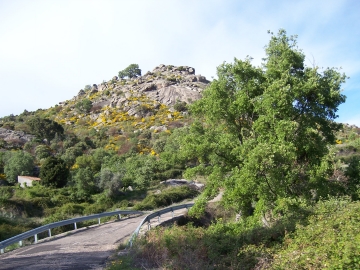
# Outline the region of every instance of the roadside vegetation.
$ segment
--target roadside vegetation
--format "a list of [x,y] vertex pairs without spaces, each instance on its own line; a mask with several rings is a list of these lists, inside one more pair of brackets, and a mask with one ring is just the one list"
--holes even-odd
[[[321,69],[317,67],[306,67],[304,63],[305,55],[296,47],[296,36],[287,36],[283,29],[276,34],[271,33],[270,41],[265,48],[266,56],[261,67],[252,66],[250,58],[222,64],[218,68],[218,78],[203,92],[203,98],[195,102],[189,109],[194,121],[189,128],[189,132],[182,139],[181,150],[184,156],[197,161],[195,165],[187,169],[184,174],[187,178],[206,177],[206,186],[185,220],[179,220],[171,227],[158,227],[137,240],[134,247],[125,258],[134,268],[147,269],[358,269],[360,265],[359,198],[360,170],[359,145],[359,128],[334,122],[338,106],[346,100],[341,93],[341,86],[347,77],[336,69]],[[208,201],[221,191],[224,195],[218,205],[209,205]],[[114,265],[109,269],[120,269]]]
[[[189,105],[181,101],[171,107],[151,101],[144,95],[131,93],[126,96],[114,90],[116,85],[136,85],[141,71],[136,63],[119,72],[120,80],[110,80],[106,91],[98,92],[88,84],[81,93],[82,98],[73,99],[50,109],[7,116],[0,119],[1,128],[32,134],[33,138],[24,144],[20,141],[0,140],[0,241],[35,226],[59,220],[117,209],[151,210],[196,197],[196,202],[189,215],[176,221],[173,225],[160,226],[135,241],[133,248],[109,263],[109,269],[287,269],[346,269],[360,269],[359,199],[360,195],[360,128],[334,122],[338,106],[346,101],[341,88],[347,77],[336,68],[305,67],[305,56],[296,43],[297,36],[288,36],[283,29],[276,34],[270,33],[270,40],[265,49],[266,56],[261,67],[253,67],[250,56],[244,60],[234,59],[234,63],[224,63],[218,67],[217,77],[203,92],[203,97]],[[120,95],[129,104],[137,103],[137,116],[131,116],[118,107],[93,105],[102,102],[102,95]],[[189,187],[168,187],[160,182],[172,178],[185,178],[205,183],[205,189],[200,192]],[[16,183],[16,175],[40,176],[42,180],[32,187],[20,188]],[[208,202],[221,192],[223,196],[220,202]],[[153,74],[149,80],[153,80],[162,74]]]

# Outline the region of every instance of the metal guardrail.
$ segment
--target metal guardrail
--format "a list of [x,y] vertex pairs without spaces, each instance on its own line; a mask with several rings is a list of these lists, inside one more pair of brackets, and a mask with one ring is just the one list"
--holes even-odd
[[100,224],[100,218],[115,215],[119,215],[119,218],[121,218],[121,215],[140,214],[144,213],[140,211],[124,210],[116,210],[118,211],[107,212],[86,216],[65,220],[45,225],[28,231],[10,238],[0,242],[0,254],[4,253],[6,247],[10,245],[18,242],[21,247],[23,245],[22,241],[27,238],[34,237],[34,242],[37,243],[38,241],[38,234],[43,232],[48,231],[48,236],[51,237],[51,229],[58,227],[67,225],[74,224],[74,230],[78,229],[77,228],[77,223],[85,221],[94,219],[98,219],[98,224]]
[[[51,229],[71,224],[74,224],[74,230],[78,229],[77,228],[77,223],[85,221],[94,219],[98,219],[98,224],[100,224],[100,219],[103,217],[115,215],[119,215],[121,219],[121,215],[142,214],[144,213],[140,211],[124,210],[118,210],[116,211],[108,212],[97,214],[81,217],[70,219],[48,224],[28,231],[5,240],[0,243],[0,254],[4,253],[6,247],[12,244],[17,243],[21,246],[23,245],[22,241],[27,238],[34,237],[34,242],[37,243],[38,241],[38,234],[43,232],[48,231],[48,237],[51,237]],[[148,221],[148,229],[150,229],[150,220],[157,217],[159,222],[162,214],[172,212],[172,217],[174,217],[174,211],[180,209],[193,207],[194,203],[185,204],[169,207],[155,212],[148,215],[142,220],[132,235],[129,243],[130,247],[137,236],[142,226]]]
[[147,222],[148,222],[148,229],[149,231],[151,227],[150,224],[150,220],[156,217],[158,217],[158,220],[160,223],[161,215],[170,212],[172,212],[172,217],[174,217],[174,211],[177,210],[185,208],[187,208],[187,209],[193,206],[194,204],[195,203],[191,203],[187,204],[179,205],[163,209],[156,212],[150,214],[145,217],[140,223],[132,235],[129,242],[129,246],[132,247],[132,244],[135,239],[139,233],[140,230],[143,225]]

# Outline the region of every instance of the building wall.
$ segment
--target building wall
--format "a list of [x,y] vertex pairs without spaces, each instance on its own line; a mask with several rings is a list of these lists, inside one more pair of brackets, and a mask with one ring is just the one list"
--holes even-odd
[[19,182],[21,187],[25,187],[25,183],[26,185],[27,186],[32,186],[33,181],[39,181],[40,179],[41,178],[32,177],[22,176],[18,176],[18,184]]

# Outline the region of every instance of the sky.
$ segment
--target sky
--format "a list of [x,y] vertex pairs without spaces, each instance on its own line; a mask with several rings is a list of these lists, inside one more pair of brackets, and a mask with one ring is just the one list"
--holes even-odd
[[305,64],[311,66],[343,68],[341,71],[351,78],[341,87],[348,100],[338,108],[338,122],[360,125],[360,0],[303,0],[299,1],[277,0],[187,0],[0,0],[0,117],[19,114],[26,110],[30,111],[49,108],[76,95],[86,85],[98,84],[105,80],[109,80],[121,70],[133,63],[139,64],[143,74],[161,64],[194,67],[197,74],[205,75],[209,80],[216,75],[216,67],[225,62],[231,63],[235,59],[245,59],[248,55],[252,57],[254,65],[260,66],[264,54],[264,47],[270,39],[269,30],[275,33],[281,28],[285,29],[288,35],[298,35],[298,45],[306,56]]

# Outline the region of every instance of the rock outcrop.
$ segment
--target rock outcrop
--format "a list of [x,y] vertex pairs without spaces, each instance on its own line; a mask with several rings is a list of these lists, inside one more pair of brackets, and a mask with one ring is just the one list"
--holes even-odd
[[27,142],[32,140],[36,136],[27,134],[25,132],[21,131],[15,131],[3,128],[0,128],[0,139],[1,139],[7,142],[11,142],[15,143],[24,144]]
[[[155,67],[152,72],[148,71],[145,75],[130,79],[124,80],[119,80],[116,76],[108,82],[103,82],[99,85],[93,84],[92,88],[89,94],[90,96],[98,91],[102,92],[106,90],[110,90],[112,94],[109,98],[104,98],[102,95],[102,100],[98,100],[94,102],[94,106],[98,105],[102,106],[109,105],[112,107],[122,107],[127,98],[134,96],[146,95],[150,99],[166,105],[171,106],[178,102],[182,102],[189,103],[200,98],[202,90],[210,83],[204,76],[199,75],[195,75],[195,69],[191,67],[185,66],[160,65]],[[84,97],[84,92],[82,89],[76,98]],[[114,94],[119,92],[123,94],[121,95]]]
[[[203,90],[207,87],[210,82],[203,76],[195,74],[195,68],[187,66],[160,65],[141,76],[126,79],[122,79],[115,76],[110,81],[104,81],[99,84],[93,84],[91,88],[86,90],[80,90],[77,96],[69,101],[58,103],[62,106],[67,106],[75,117],[76,113],[75,103],[84,98],[90,99],[92,103],[92,107],[88,114],[88,119],[95,122],[94,126],[108,125],[117,121],[116,119],[109,120],[107,116],[115,111],[116,109],[117,113],[123,112],[130,117],[141,118],[153,116],[166,105],[167,115],[168,119],[175,119],[172,113],[176,110],[182,114],[186,114],[186,105],[201,98]],[[69,118],[63,123],[71,125],[75,122]],[[166,127],[160,129],[166,131]]]

